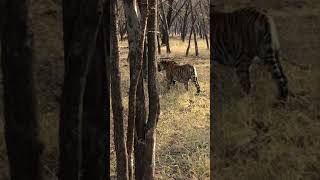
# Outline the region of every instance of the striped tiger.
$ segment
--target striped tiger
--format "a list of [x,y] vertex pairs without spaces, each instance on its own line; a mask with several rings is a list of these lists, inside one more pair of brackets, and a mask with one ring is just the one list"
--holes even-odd
[[213,6],[211,6],[210,20],[211,26],[211,35],[210,39],[212,43],[211,50],[211,61],[220,63],[220,64],[236,68],[236,72],[243,90],[248,94],[250,93],[251,84],[249,72],[250,66],[255,59],[259,59],[259,62],[267,66],[271,72],[272,76],[278,87],[279,97],[280,100],[287,100],[288,94],[288,83],[279,60],[280,60],[279,54],[280,46],[275,25],[272,18],[265,13],[254,8],[247,8],[239,9],[229,13],[215,11]]
[[176,84],[174,83],[177,81],[183,83],[187,91],[188,91],[188,83],[190,79],[194,84],[197,90],[197,93],[200,93],[200,86],[198,82],[198,78],[196,68],[189,64],[180,65],[175,62],[176,61],[171,61],[161,60],[158,64],[158,70],[159,72],[163,70],[167,71],[166,72],[167,84],[167,88],[170,89],[170,85]]

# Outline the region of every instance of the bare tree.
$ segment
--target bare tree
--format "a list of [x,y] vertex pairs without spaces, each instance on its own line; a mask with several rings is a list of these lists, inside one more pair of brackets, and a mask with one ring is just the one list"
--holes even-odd
[[183,21],[181,31],[181,37],[182,41],[185,41],[185,39],[187,32],[187,28],[188,18],[190,14],[190,5],[189,0],[185,0],[188,1],[185,11],[183,18]]
[[157,125],[158,120],[160,111],[159,95],[156,80],[156,36],[155,32],[157,31],[156,26],[157,28],[157,0],[149,0],[149,14],[150,12],[148,23],[148,84],[149,104],[149,108],[148,121],[146,125],[145,132],[146,143],[145,158],[144,160],[145,164],[145,170],[144,179],[149,179],[151,180],[155,178],[155,152],[156,134],[155,130]]
[[189,37],[188,46],[186,52],[186,56],[188,56],[190,47],[192,34],[194,35],[195,53],[197,57],[199,54],[199,52],[198,47],[196,34],[195,27],[196,20],[197,20],[194,13],[194,8],[192,2],[192,0],[189,0],[190,9],[191,13],[192,22],[191,29]]
[[129,170],[129,179],[133,179],[132,155],[133,149],[134,131],[135,125],[136,95],[137,87],[139,80],[141,72],[142,66],[143,52],[145,39],[147,19],[146,15],[142,14],[147,12],[145,10],[147,6],[147,0],[141,0],[141,4],[143,4],[144,9],[137,10],[139,9],[136,1],[127,0],[123,0],[124,2],[124,9],[126,14],[127,20],[127,27],[129,47],[129,53],[128,57],[130,65],[130,78],[129,97],[129,101],[128,105],[129,111],[128,118],[127,141],[128,166]]
[[111,7],[111,23],[110,21],[111,29],[111,55],[110,59],[111,71],[110,70],[111,76],[111,85],[112,107],[113,112],[114,134],[114,140],[116,155],[117,166],[116,167],[117,175],[117,179],[122,180],[128,180],[129,178],[128,170],[127,151],[125,140],[124,128],[123,107],[122,102],[120,82],[121,80],[119,68],[119,51],[117,34],[118,30],[117,25],[117,17],[116,6],[115,1],[111,1],[112,6]]
[[[167,51],[165,52],[170,53],[171,53],[170,47],[169,36],[169,31],[168,16],[166,14],[163,6],[164,0],[160,0],[160,10],[161,12],[160,19],[162,23],[161,28],[162,40],[162,44],[166,45],[166,49]],[[172,8],[168,8],[171,10],[169,10],[169,15],[171,15],[170,13],[171,11],[172,13]],[[174,1],[172,0],[168,0],[172,3]],[[171,19],[171,16],[169,18]]]
[[155,178],[155,145],[156,141],[155,137],[156,133],[155,131],[159,115],[160,108],[159,101],[158,89],[156,81],[156,42],[157,20],[156,22],[157,14],[157,5],[156,0],[149,0],[148,7],[149,13],[147,27],[148,34],[147,35],[148,46],[145,50],[145,52],[147,48],[148,72],[148,78],[149,110],[148,117],[146,117],[145,99],[144,92],[143,79],[140,77],[137,92],[136,119],[135,133],[136,131],[135,139],[135,175],[136,179],[145,179],[151,180]]
[[34,57],[33,50],[33,33],[31,29],[30,6],[30,1],[8,0],[6,1],[1,1],[1,19],[0,23],[1,41],[2,68],[4,87],[4,100],[5,122],[5,137],[10,167],[10,173],[11,179],[17,180],[28,179],[38,180],[42,179],[41,171],[40,158],[42,150],[42,145],[39,140],[39,134],[37,104],[35,94],[35,90],[33,72]]

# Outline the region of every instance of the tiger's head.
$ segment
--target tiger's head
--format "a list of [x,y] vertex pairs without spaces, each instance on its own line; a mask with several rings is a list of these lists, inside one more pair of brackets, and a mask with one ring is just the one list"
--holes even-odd
[[159,73],[161,70],[165,70],[169,67],[178,64],[174,61],[170,61],[162,60],[158,63],[158,69]]

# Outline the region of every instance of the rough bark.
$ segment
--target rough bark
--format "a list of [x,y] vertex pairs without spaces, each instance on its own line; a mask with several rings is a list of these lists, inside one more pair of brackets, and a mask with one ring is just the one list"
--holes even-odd
[[148,21],[148,84],[149,104],[149,108],[148,121],[146,125],[145,132],[145,142],[146,144],[144,160],[144,168],[145,172],[144,177],[145,180],[153,180],[155,177],[155,154],[156,134],[155,130],[157,125],[158,120],[160,111],[159,95],[156,80],[156,36],[155,31],[156,33],[157,17],[157,5],[156,0],[149,0],[149,13],[150,13]]
[[191,14],[192,22],[190,34],[189,39],[188,48],[187,46],[186,56],[188,56],[190,47],[192,34],[194,35],[195,53],[195,55],[198,56],[199,54],[197,40],[195,28],[195,24],[196,20],[194,13],[194,9],[192,3],[192,1],[190,0],[189,1],[190,10]]
[[168,28],[170,29],[171,26],[173,21],[172,16],[173,18],[173,4],[174,0],[168,0],[168,11],[167,15],[166,19],[167,17]]
[[82,139],[83,99],[87,80],[87,76],[89,69],[89,65],[94,56],[96,45],[96,39],[102,17],[99,16],[99,0],[84,0],[80,2],[76,0],[70,1],[65,0],[63,4],[64,36],[65,72],[60,115],[60,133],[59,131],[60,151],[59,178],[61,180],[66,180],[81,179],[82,174],[81,170],[82,166]]
[[[206,24],[205,18],[203,16],[202,18],[202,27],[201,25],[203,32],[202,30],[203,34],[203,35],[206,41],[206,46],[208,50],[210,45],[209,45],[208,30]],[[201,2],[199,5],[199,7],[202,13],[203,12],[205,11],[205,8],[204,10]]]
[[181,38],[184,43],[187,32],[187,27],[188,17],[190,13],[189,8],[190,10],[190,4],[188,3],[186,7],[185,13],[183,19],[182,27]]
[[140,179],[143,177],[144,171],[144,166],[143,162],[144,154],[144,148],[145,150],[144,144],[141,143],[141,140],[144,140],[145,133],[144,130],[146,122],[146,113],[144,87],[144,83],[143,78],[139,78],[139,82],[137,87],[136,102],[137,103],[136,110],[135,129],[136,135],[134,140],[134,144],[135,174],[136,179]]
[[194,26],[195,21],[193,21],[191,27],[190,34],[189,35],[188,46],[186,52],[186,56],[190,55],[189,54],[189,51],[191,46],[191,42],[192,34],[195,33],[194,30],[193,26]]
[[148,50],[147,46],[148,46],[147,40],[146,39],[144,44],[143,59],[143,63],[142,74],[144,79],[147,79],[148,66],[147,65],[148,61],[147,57],[148,59],[147,53],[148,55]]
[[118,30],[117,25],[117,14],[114,1],[113,1],[111,9],[111,56],[110,61],[111,69],[110,74],[111,72],[111,85],[112,107],[113,112],[114,134],[114,141],[116,154],[116,158],[117,166],[116,164],[117,179],[122,180],[128,180],[129,178],[128,170],[127,151],[125,140],[125,133],[124,124],[123,109],[121,91],[120,83],[121,79],[119,68],[119,51],[117,34]]
[[194,38],[195,51],[195,55],[198,56],[199,56],[199,52],[197,40],[197,35],[195,34],[197,34],[194,28],[193,27],[194,34],[193,32]]
[[161,29],[162,35],[162,44],[166,45],[166,51],[167,53],[171,53],[170,47],[169,36],[169,27],[167,19],[167,15],[165,13],[163,5],[163,1],[161,0],[160,1],[160,7],[161,13],[162,19],[161,17],[162,23]]
[[12,180],[22,180],[27,179],[38,180],[42,179],[41,170],[40,157],[42,150],[42,145],[39,139],[39,131],[37,105],[34,82],[33,71],[34,58],[33,51],[33,33],[31,29],[30,5],[30,1],[7,0],[3,5],[4,1],[0,2],[5,11],[5,15],[1,10],[1,19],[4,20],[4,24],[0,22],[3,27],[1,43],[2,66],[4,89],[4,101],[5,135],[10,171],[10,176]]
[[161,54],[161,50],[160,39],[159,34],[157,34],[157,42],[158,54]]
[[146,30],[147,18],[146,12],[147,13],[146,9],[148,0],[141,1],[143,9],[140,9],[141,16],[137,12],[138,6],[135,1],[128,0],[124,0],[124,7],[127,19],[127,25],[129,48],[129,54],[128,56],[130,64],[130,76],[129,99],[128,105],[129,111],[128,118],[127,141],[128,167],[129,171],[129,179],[133,179],[133,172],[132,157],[134,134],[135,123],[135,119],[136,111],[135,113],[136,103],[136,93],[137,87],[141,72],[142,66],[143,53]]

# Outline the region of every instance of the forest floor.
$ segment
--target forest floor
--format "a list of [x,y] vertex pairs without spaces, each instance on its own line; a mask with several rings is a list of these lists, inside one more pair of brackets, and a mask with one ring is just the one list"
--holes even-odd
[[[203,92],[199,95],[195,95],[196,89],[190,81],[189,84],[189,91],[186,91],[182,83],[178,83],[168,91],[166,87],[165,73],[161,72],[157,72],[159,90],[160,92],[160,114],[156,134],[156,178],[165,180],[170,179],[177,179],[181,180],[194,179],[209,179],[210,172],[209,145],[210,140],[209,105],[209,52],[206,48],[205,40],[199,40],[199,46],[200,56],[194,56],[194,48],[190,48],[190,55],[186,58],[185,53],[187,45],[187,41],[183,43],[180,39],[175,38],[171,38],[171,53],[169,56],[174,58],[176,62],[183,64],[188,63],[194,65],[197,69],[200,87]],[[127,120],[128,104],[129,72],[127,60],[127,54],[128,52],[126,40],[120,43],[120,50],[121,60],[120,67],[121,71],[123,104],[125,108],[125,118]],[[115,171],[115,155],[113,143],[112,142],[111,155],[111,164],[112,176]],[[168,57],[163,46],[162,53],[159,57]]]
[[217,131],[217,138],[212,138],[211,143],[217,146],[217,151],[210,154],[214,164],[211,175],[214,179],[223,180],[320,180],[320,111],[320,60],[320,15],[320,1],[305,1],[301,0],[289,1],[228,1],[216,0],[217,4],[224,1],[226,9],[233,9],[250,5],[267,9],[273,16],[278,29],[282,53],[282,62],[284,71],[288,78],[290,91],[295,95],[289,97],[286,107],[273,106],[277,94],[277,90],[267,70],[258,65],[254,65],[251,69],[252,92],[249,96],[243,94],[234,70],[218,65],[216,71],[215,95],[217,100],[215,114],[217,121],[217,127],[211,129]]

